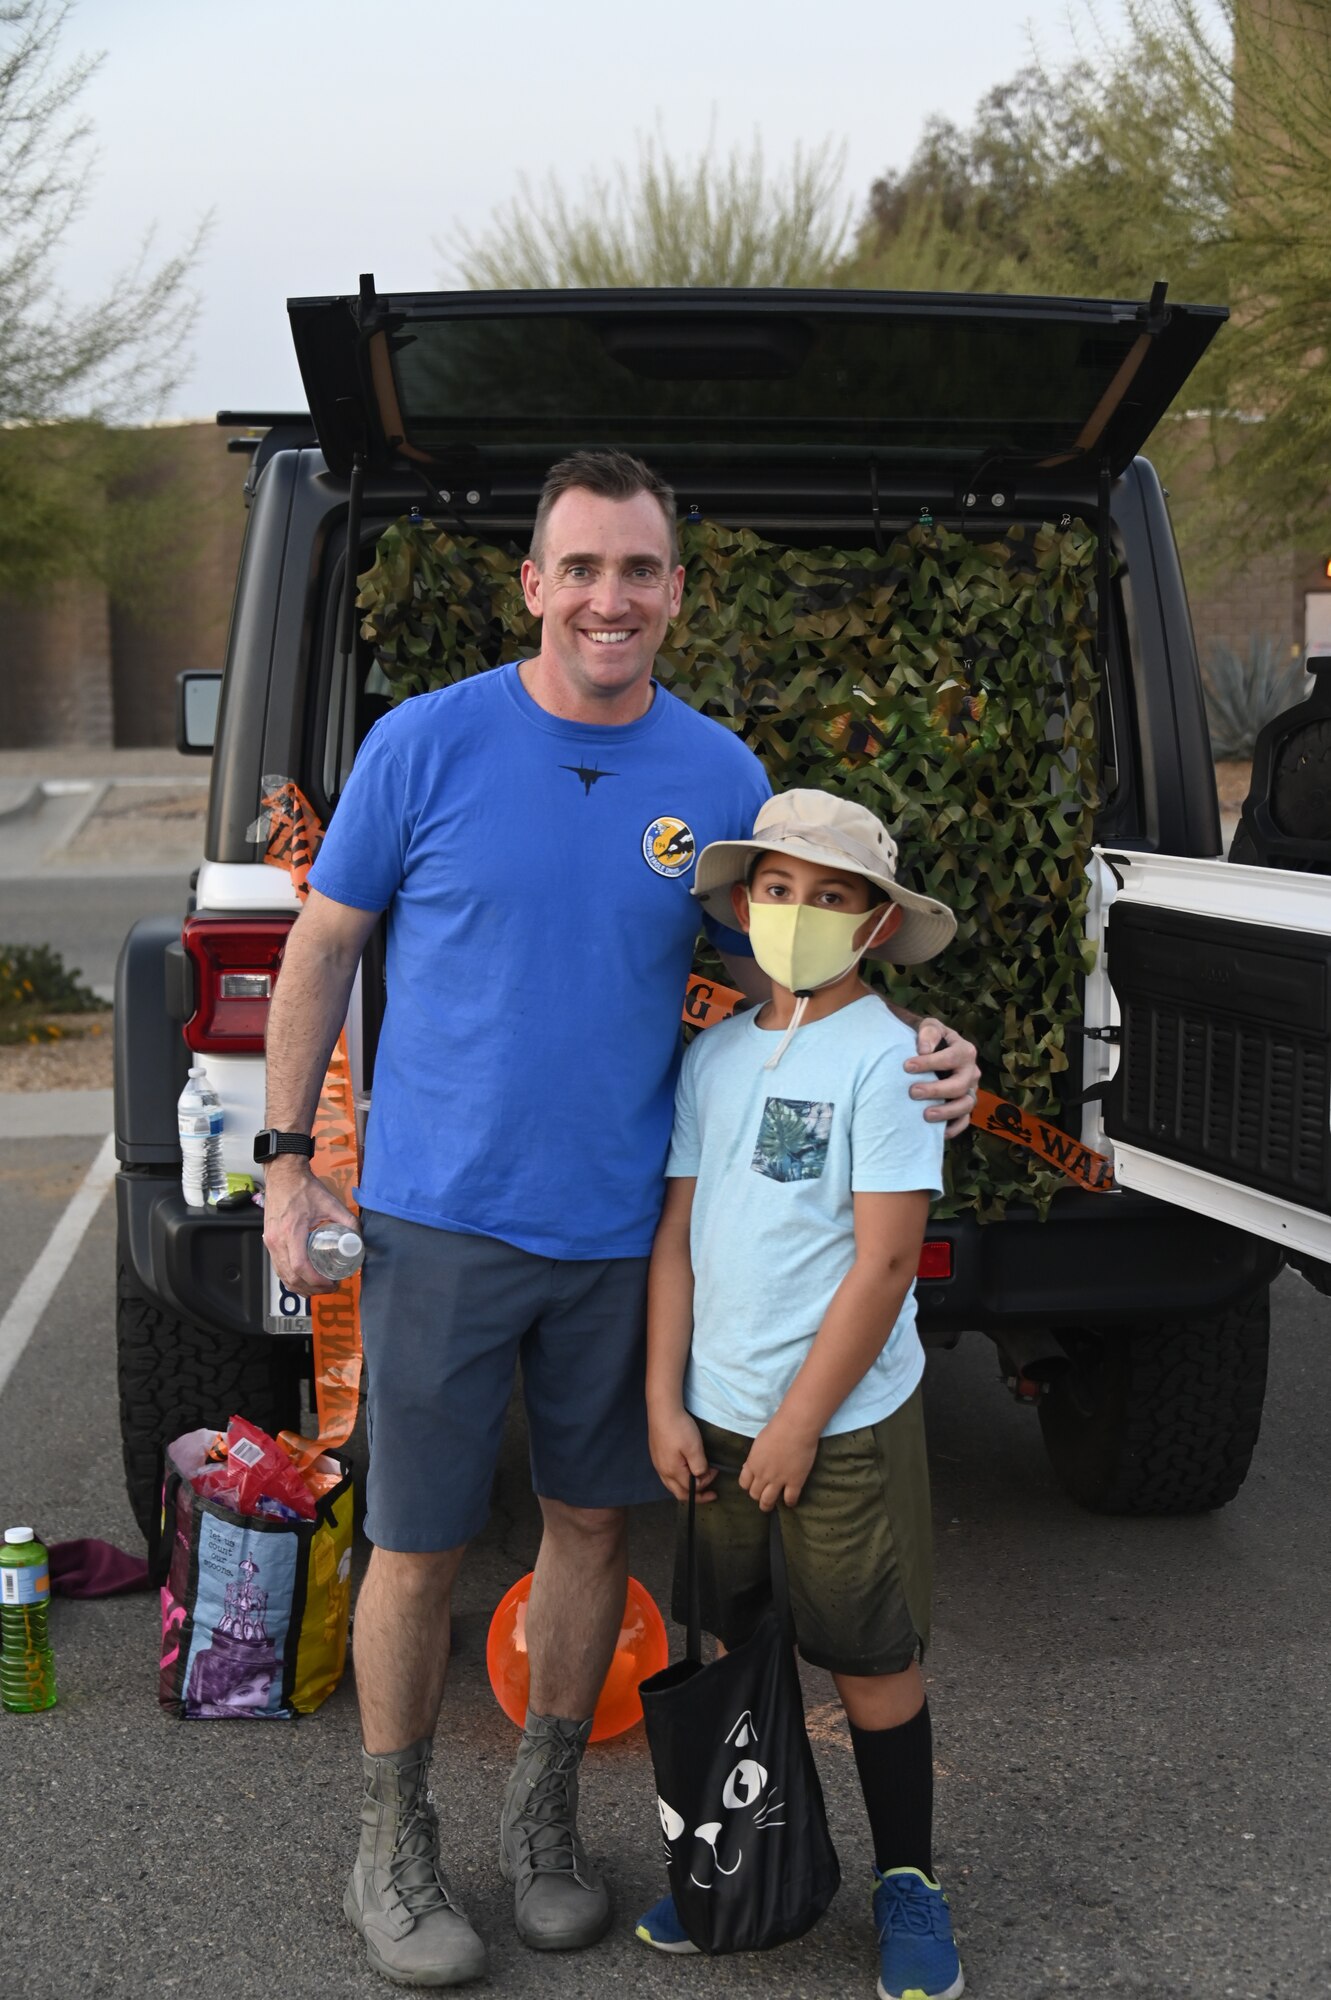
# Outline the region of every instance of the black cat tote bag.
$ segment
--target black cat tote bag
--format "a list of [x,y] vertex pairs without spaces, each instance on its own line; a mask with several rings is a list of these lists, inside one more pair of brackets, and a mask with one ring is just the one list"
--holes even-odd
[[828,1830],[823,1796],[806,1731],[777,1513],[771,1515],[772,1604],[748,1640],[711,1664],[702,1663],[694,1537],[694,1495],[690,1491],[686,1585],[689,1611],[685,1657],[642,1682],[639,1690],[657,1787],[669,1880],[679,1918],[690,1940],[707,1955],[767,1949],[800,1937],[821,1917],[840,1884],[839,1864]]

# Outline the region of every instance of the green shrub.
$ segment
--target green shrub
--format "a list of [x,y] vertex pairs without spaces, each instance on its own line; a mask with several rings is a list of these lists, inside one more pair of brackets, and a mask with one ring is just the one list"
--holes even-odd
[[1244,653],[1224,644],[1213,645],[1202,675],[1213,757],[1217,759],[1251,759],[1257,736],[1268,721],[1303,699],[1309,686],[1301,656],[1292,658],[1281,643],[1254,635]]
[[104,1010],[106,1003],[79,982],[77,971],[67,970],[59,954],[47,946],[0,945],[0,1044],[60,1040],[61,1028],[45,1020],[45,1016]]
[[92,990],[80,984],[78,969],[68,970],[59,954],[48,946],[0,945],[0,1008],[37,1004],[52,1013],[95,1011],[107,1005]]
[[[787,549],[707,522],[684,526],[685,598],[656,668],[664,686],[738,732],[764,761],[775,787],[824,786],[871,806],[894,828],[903,849],[903,876],[957,912],[958,938],[937,961],[885,977],[896,998],[943,1017],[977,1042],[986,1086],[1030,1109],[1053,1112],[1068,1065],[1063,1029],[1080,1015],[1087,861],[1097,794],[1094,535],[1081,521],[1065,530],[1015,528],[983,545],[938,525],[914,527],[885,550]],[[534,648],[536,637],[519,589],[520,552],[437,533],[430,524],[397,523],[381,537],[374,566],[359,580],[364,635],[374,643],[377,670],[396,699],[455,681]],[[1063,1180],[1027,1153],[973,1131],[947,1149],[948,1190],[939,1213],[970,1209],[994,1217],[1013,1198],[1044,1208]]]

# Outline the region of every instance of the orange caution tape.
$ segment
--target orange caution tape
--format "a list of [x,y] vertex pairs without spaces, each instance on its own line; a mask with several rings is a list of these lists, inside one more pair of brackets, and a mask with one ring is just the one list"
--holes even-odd
[[[360,1272],[356,1272],[333,1292],[313,1294],[310,1299],[318,1437],[310,1439],[285,1431],[280,1438],[302,1469],[327,1451],[337,1449],[350,1437],[357,1417],[362,1359],[359,1314]],[[351,1193],[359,1171],[352,1081],[345,1030],[340,1031],[322,1087],[313,1129],[315,1148],[311,1170],[354,1215],[358,1211]],[[302,902],[308,892],[308,876],[325,831],[318,815],[295,783],[286,779],[263,797],[261,827],[266,831],[265,863],[286,869]]]
[[688,1025],[704,1028],[730,1017],[745,1000],[742,992],[692,974],[687,983],[682,1013],[683,1020]]
[[[990,1093],[980,1089],[970,1121],[973,1126],[991,1136],[1028,1148],[1079,1186],[1094,1193],[1117,1191],[1109,1158],[1086,1147],[1057,1126]],[[727,987],[692,974],[687,984],[682,1016],[685,1023],[704,1029],[732,1015],[745,996]]]
[[980,1089],[970,1123],[987,1134],[1027,1148],[1083,1189],[1093,1192],[1116,1192],[1117,1188],[1109,1158],[1085,1146],[1061,1128],[990,1093]]

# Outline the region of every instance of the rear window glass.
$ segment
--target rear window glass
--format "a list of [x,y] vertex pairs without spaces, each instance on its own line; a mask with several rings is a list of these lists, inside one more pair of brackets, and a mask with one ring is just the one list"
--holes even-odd
[[823,312],[814,315],[535,313],[497,317],[410,318],[392,340],[394,377],[407,441],[428,450],[461,439],[476,443],[597,442],[630,433],[641,448],[721,434],[730,445],[822,445],[831,437],[884,452],[973,454],[978,434],[1018,449],[1071,450],[1140,333],[1139,326],[1039,321]]

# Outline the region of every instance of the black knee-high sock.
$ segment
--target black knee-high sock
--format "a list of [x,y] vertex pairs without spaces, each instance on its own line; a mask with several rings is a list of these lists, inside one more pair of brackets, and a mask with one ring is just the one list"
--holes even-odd
[[915,1717],[898,1727],[867,1731],[850,1723],[850,1735],[871,1830],[876,1864],[880,1872],[899,1867],[916,1867],[932,1878],[933,1763],[931,1722],[927,1701]]

